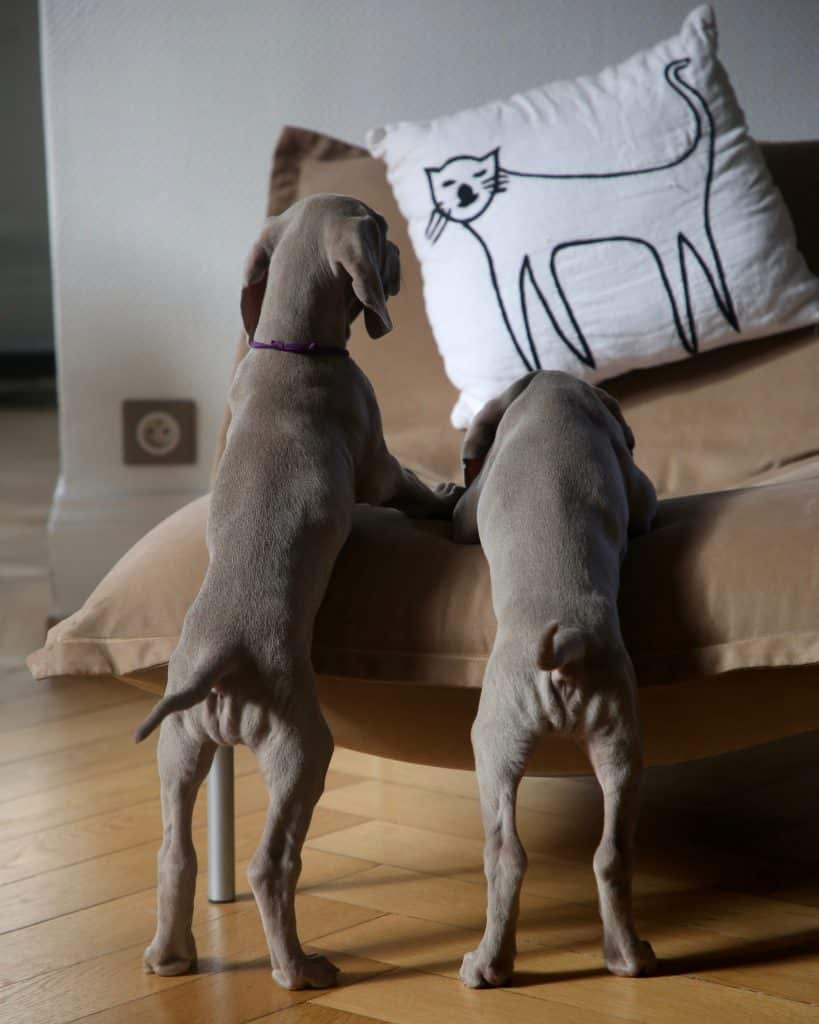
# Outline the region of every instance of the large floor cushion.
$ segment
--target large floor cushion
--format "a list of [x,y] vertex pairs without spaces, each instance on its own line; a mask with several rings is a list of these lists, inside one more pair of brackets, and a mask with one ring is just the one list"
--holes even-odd
[[[668,725],[663,709],[674,709],[684,691],[699,707],[687,744],[713,754],[715,744],[747,745],[746,726],[754,725],[753,742],[783,734],[819,727],[819,673],[796,668],[819,664],[819,529],[819,477],[772,485],[662,501],[654,531],[633,543],[622,574],[621,615],[625,638],[637,669],[645,707],[657,707],[665,737],[652,759],[669,759]],[[314,660],[325,693],[341,695],[336,711],[346,717],[360,749],[434,763],[462,763],[468,756],[468,728],[495,631],[486,561],[479,547],[453,544],[449,524],[413,521],[394,510],[357,507],[352,534],[341,555],[316,625]],[[111,674],[157,691],[164,685],[164,667],[175,646],[184,616],[206,571],[205,529],[208,497],[189,504],[146,535],[106,576],[81,610],[52,629],[45,647],[28,661],[35,676]],[[724,736],[725,715],[715,717],[723,736],[708,737],[710,711],[739,685],[742,695],[748,693],[749,677],[761,681],[764,697],[736,705],[730,741]],[[426,690],[428,703],[450,702],[454,718],[447,723],[437,714],[428,719],[423,736],[412,735],[407,728],[414,705],[422,727]],[[791,695],[792,688],[810,697],[810,707]],[[579,770],[575,753],[559,762]],[[356,699],[365,719],[355,719]],[[670,735],[687,731],[675,725]]]

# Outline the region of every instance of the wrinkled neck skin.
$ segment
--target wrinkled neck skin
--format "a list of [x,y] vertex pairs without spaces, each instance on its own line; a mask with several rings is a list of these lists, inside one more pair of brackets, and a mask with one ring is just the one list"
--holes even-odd
[[[295,273],[285,258],[277,259],[274,253],[268,272],[268,282],[254,339],[261,342],[280,341],[295,344],[311,344],[345,348],[350,334],[350,322],[356,311],[355,302],[341,281],[336,280],[327,267],[305,269],[303,273]],[[316,294],[321,294],[321,301],[316,300]]]

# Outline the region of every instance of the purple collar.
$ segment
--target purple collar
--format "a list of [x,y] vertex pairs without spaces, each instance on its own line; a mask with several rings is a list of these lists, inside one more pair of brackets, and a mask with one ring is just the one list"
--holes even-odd
[[342,357],[349,357],[349,353],[346,349],[333,346],[322,346],[312,342],[305,344],[278,341],[262,342],[250,339],[248,343],[250,348],[261,349],[271,349],[286,352],[309,355],[326,355]]

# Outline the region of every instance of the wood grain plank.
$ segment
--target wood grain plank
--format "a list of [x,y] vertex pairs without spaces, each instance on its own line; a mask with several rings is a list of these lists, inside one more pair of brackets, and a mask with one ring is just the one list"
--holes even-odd
[[[607,972],[599,954],[548,950],[529,944],[521,947],[511,987],[533,997],[551,999],[594,1010],[604,1006],[617,1016],[648,1022],[667,1020],[687,1024],[693,1019],[719,1020],[757,1020],[778,1020],[777,1013],[787,1020],[783,1004],[790,1000],[808,1004],[816,1000],[819,970],[815,956],[790,955],[784,963],[759,964],[750,948],[732,949],[713,936],[705,936],[705,950],[688,958],[689,965],[704,967],[710,958],[714,969],[685,977],[683,958],[662,960],[658,977],[642,979],[616,979]],[[386,915],[325,938],[328,947],[407,968],[457,978],[463,953],[477,946],[480,930],[467,930],[397,915]],[[733,955],[738,960],[734,969],[723,969]]]
[[[763,1024],[807,1024],[817,1019],[817,1007],[684,979],[639,979],[599,978],[596,991],[571,979],[567,981],[539,980],[536,971],[523,974],[517,988],[468,990],[458,980],[400,969],[354,989],[333,991],[316,999],[314,1003],[365,1015],[377,1015],[393,1024],[456,1024],[460,1022],[540,1022],[547,1021],[585,1022],[633,1020],[656,1024],[687,1024],[696,1019],[744,1024],[749,1020]],[[537,966],[537,953],[527,950],[523,959],[531,958],[530,966]],[[578,976],[589,982],[588,972],[581,968]],[[688,1000],[680,1004],[675,997]]]
[[110,736],[126,737],[131,734],[152,705],[151,699],[140,697],[127,703],[105,708],[54,722],[46,722],[5,734],[0,749],[0,764],[8,764],[42,754],[65,750],[78,745]]
[[[485,893],[482,887],[445,876],[433,876],[380,864],[374,868],[357,874],[355,878],[338,880],[319,887],[317,891],[335,900],[346,901],[381,912],[413,917],[475,931],[483,929],[485,910]],[[598,948],[600,940],[600,928],[596,907],[591,904],[577,904],[548,899],[530,893],[522,892],[518,934],[520,943],[533,942],[544,946]]]
[[[651,909],[640,908],[636,916],[643,934],[650,939],[667,973],[707,976],[709,980],[807,1003],[819,995],[819,927],[810,912],[763,900],[755,907],[738,908],[735,918],[727,912],[704,927],[704,919],[693,913],[693,924],[685,917],[685,902],[693,902],[689,894],[669,899],[659,893]],[[484,925],[485,899],[484,889],[449,877],[435,877],[383,865],[321,886],[316,890],[342,902],[348,900],[384,913],[480,934]],[[590,957],[595,965],[601,966],[601,931],[595,905],[546,900],[527,893],[524,885],[518,932],[519,948],[534,946],[561,953],[569,951]],[[394,962],[383,951],[379,957]],[[402,966],[420,966],[407,961]],[[705,893],[701,904],[708,906]]]
[[[90,702],[98,709],[136,702],[142,703],[137,690],[114,682],[110,679],[86,678],[67,680],[62,679],[34,681],[26,669],[25,674],[28,678],[15,685],[4,679],[0,685],[0,745],[3,741],[3,734],[16,730],[78,716],[86,713],[87,706]],[[22,689],[22,683],[27,683],[27,694]]]
[[[0,803],[0,833],[4,840],[46,830],[101,814],[118,812],[125,807],[157,800],[159,796],[159,780],[153,757],[146,762],[118,771],[104,771],[94,777],[55,786],[40,792]],[[237,806],[248,808],[247,800],[253,795],[254,807],[263,806],[263,785],[255,762],[237,758],[235,770]],[[331,770],[326,775],[325,790],[357,783],[359,778]],[[202,799],[206,802],[207,789],[203,786]]]
[[[722,849],[718,843],[740,824],[724,812],[718,825],[705,816],[648,807],[641,819],[635,860],[640,873],[690,886],[718,885],[755,890],[763,883],[771,884],[776,858],[763,848],[755,853],[752,840],[737,844],[726,840]],[[441,834],[476,839],[483,837],[478,800],[435,793],[399,784],[371,780],[332,796],[331,806],[398,825],[418,827]],[[549,813],[527,807],[517,809],[518,831],[527,850],[560,861],[590,864],[600,836],[602,817],[595,790],[589,790],[586,800],[575,805],[565,799],[549,802],[552,809]],[[557,787],[565,797],[566,787]]]
[[[71,812],[71,804],[66,802],[64,810],[57,817],[68,818],[67,822],[36,831],[12,826],[4,830],[0,845],[0,886],[38,874],[142,843],[151,838],[160,839],[162,832],[159,786],[155,767],[150,762],[143,767],[142,783],[129,801],[117,801],[115,794],[104,801],[106,807],[98,813],[79,817]],[[254,770],[239,777],[235,793],[236,814],[242,815],[268,807],[268,792],[259,774]],[[203,786],[194,813],[194,825],[205,825],[207,812],[207,787]],[[349,781],[349,777],[330,775],[328,791]],[[111,775],[106,775],[96,783],[105,794],[106,786],[116,785]],[[82,808],[83,796],[75,793],[74,809]],[[0,804],[0,821],[5,816],[5,807]],[[93,799],[95,784],[87,787]],[[122,782],[127,788],[130,779],[126,778]]]
[[377,1019],[344,1012],[333,1008],[320,1006],[313,1002],[308,1002],[279,1012],[259,1019],[255,1024],[378,1024]]
[[[338,852],[354,848],[367,849],[372,860],[427,873],[449,875],[478,884],[484,885],[482,831],[471,822],[461,832],[477,833],[476,839],[453,834],[458,825],[450,821],[448,834],[436,829],[438,815],[444,813],[444,808],[438,808],[435,816],[426,811],[419,813],[413,808],[402,810],[397,802],[390,807],[390,820],[371,821],[348,833],[341,832],[330,841]],[[559,860],[528,849],[529,865],[525,884],[529,891],[557,899],[596,902],[597,894],[592,868],[592,858],[579,855],[576,860]],[[325,806],[374,814],[379,811],[380,801],[361,800],[361,787],[353,785],[325,797]],[[635,893],[677,891],[680,882],[638,871],[635,877]],[[400,817],[414,821],[426,820],[433,828],[410,827],[396,822]],[[414,792],[411,798],[404,794],[396,795],[396,801],[417,803],[421,799]],[[464,813],[460,808],[453,808],[453,820]]]
[[379,1017],[391,1024],[521,1024],[542,1024],[545,1018],[552,1024],[611,1024],[612,1016],[604,1009],[593,1011],[550,1001],[547,1008],[543,1001],[529,998],[511,989],[469,990],[456,980],[399,969],[386,975],[374,978],[364,985],[334,990],[314,1000],[316,1005],[330,1007],[365,1016]]
[[[7,984],[104,955],[140,942],[147,944],[154,931],[156,916],[156,892],[152,887],[24,928],[0,934],[0,984]],[[306,849],[298,892],[307,893],[322,883],[373,867],[370,862]],[[211,905],[207,900],[207,873],[203,870],[197,877],[194,931],[204,922],[239,910],[252,898],[244,881],[248,860],[243,858],[236,866],[240,888],[238,902]]]
[[[104,856],[95,857],[0,887],[0,933],[27,926],[112,899],[151,888],[155,885],[158,841],[154,839]],[[242,859],[251,857],[259,840],[265,817],[265,811],[259,811],[237,820],[237,858]],[[318,807],[314,815],[309,835],[317,837],[325,832],[359,823],[360,819],[338,812]],[[200,868],[206,865],[206,829],[202,826],[194,832],[194,841],[199,853]]]
[[[775,939],[790,935],[809,934],[819,927],[819,913],[816,909],[738,892],[729,892],[701,887],[641,886],[638,873],[635,900],[636,912],[641,920],[683,922],[689,927],[748,940]],[[359,855],[383,865],[392,864],[397,868],[443,876],[453,882],[465,881],[484,889],[482,865],[477,867],[482,847],[477,841],[461,840],[453,842],[427,830],[373,820],[309,841],[312,848],[352,856],[355,850]],[[574,864],[534,858],[522,884],[524,894],[546,898],[558,903],[574,902],[597,905],[597,893],[593,878],[579,878]],[[441,860],[441,845],[447,848]]]
[[[2,987],[0,991],[0,1019],[9,1024],[61,1024],[144,997],[179,987],[191,988],[201,977],[196,974],[172,978],[160,978],[142,971],[139,963],[144,945],[140,944]],[[197,940],[202,974],[221,973],[234,977],[237,987],[248,983],[241,975],[249,963],[258,962],[261,976],[266,975],[266,985],[273,987],[261,923],[252,902],[238,903],[236,911],[209,919],[199,931]],[[297,900],[301,937],[304,943],[372,916],[371,912],[310,895],[302,895]]]
[[[281,989],[272,979],[262,950],[235,969],[230,964],[223,970],[197,977],[191,984],[174,987],[83,1017],[83,1024],[167,1024],[243,1024],[247,1022],[299,1020],[298,1016],[290,1018],[290,1013],[308,1009],[318,994],[315,990],[292,992]],[[389,971],[388,966],[341,954],[336,961],[342,972],[341,977],[345,987],[366,983],[367,979]],[[333,1018],[307,1016],[300,1019],[318,1024]],[[305,943],[307,951],[317,951],[315,944]],[[336,1024],[350,1024],[342,1019]],[[359,1024],[362,1018],[357,1018],[353,1024]]]
[[28,756],[17,760],[13,766],[0,772],[0,799],[3,803],[33,794],[46,792],[53,787],[96,778],[109,772],[115,773],[131,769],[135,770],[155,761],[156,738],[152,736],[144,744],[137,746],[121,735],[102,737],[68,749]]
[[[117,734],[90,741],[68,749],[23,758],[15,762],[13,768],[0,772],[0,803],[77,782],[98,780],[101,776],[131,769],[136,770],[156,763],[156,733],[140,745],[133,744],[131,735]],[[237,775],[245,775],[257,770],[255,755],[241,745],[234,750],[235,768]]]

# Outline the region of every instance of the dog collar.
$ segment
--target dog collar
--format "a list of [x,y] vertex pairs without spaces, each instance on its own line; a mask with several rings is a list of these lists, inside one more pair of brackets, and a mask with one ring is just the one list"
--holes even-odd
[[342,357],[349,357],[349,352],[345,349],[332,346],[322,346],[312,342],[305,344],[278,341],[262,342],[250,339],[248,343],[250,348],[261,349],[271,349],[286,352],[309,355],[328,355]]

